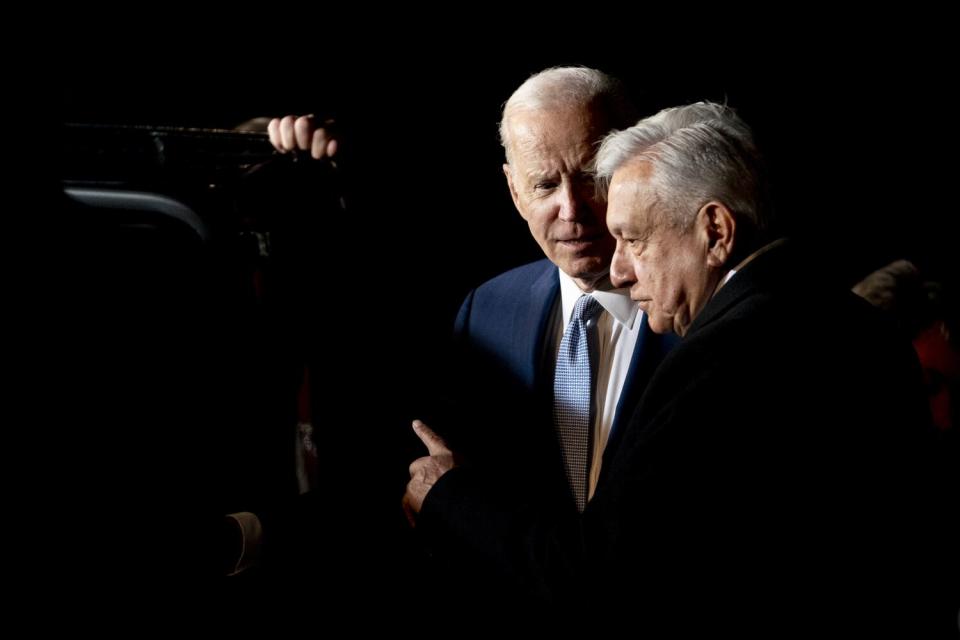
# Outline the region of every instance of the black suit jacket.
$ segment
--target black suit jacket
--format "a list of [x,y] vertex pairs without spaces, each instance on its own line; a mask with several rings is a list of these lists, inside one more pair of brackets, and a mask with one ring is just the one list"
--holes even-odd
[[582,517],[510,493],[468,467],[447,473],[428,494],[422,514],[423,526],[445,542],[456,540],[458,552],[478,556],[499,569],[505,583],[518,584],[536,602],[621,615],[650,626],[712,628],[718,624],[777,633],[786,628],[816,629],[831,619],[861,630],[886,620],[891,608],[913,588],[918,550],[926,522],[916,498],[928,418],[915,358],[908,343],[898,341],[871,308],[848,292],[833,289],[803,265],[790,247],[779,247],[757,257],[725,285],[698,315],[682,343],[668,355],[652,378],[602,475],[600,485]]

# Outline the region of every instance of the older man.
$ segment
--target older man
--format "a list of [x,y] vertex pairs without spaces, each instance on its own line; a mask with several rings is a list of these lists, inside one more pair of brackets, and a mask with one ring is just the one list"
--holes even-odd
[[748,127],[727,107],[702,103],[666,110],[606,139],[597,157],[598,174],[609,186],[607,224],[618,244],[611,270],[614,286],[628,287],[656,332],[672,331],[685,337],[656,372],[601,473],[594,496],[579,520],[567,519],[547,505],[516,505],[502,494],[493,496],[468,467],[444,468],[444,444],[427,433],[435,458],[433,484],[423,504],[422,519],[447,535],[468,538],[472,526],[489,537],[472,548],[503,563],[550,602],[619,614],[650,626],[819,629],[834,619],[850,630],[913,623],[908,602],[917,536],[904,535],[905,517],[917,528],[924,522],[911,499],[922,448],[918,442],[928,418],[910,346],[897,342],[865,305],[843,289],[834,289],[792,246],[775,238],[760,158]]
[[[452,448],[463,456],[465,475],[483,497],[505,508],[480,520],[455,490],[450,503],[420,517],[417,524],[440,558],[451,557],[472,599],[503,602],[502,595],[517,586],[523,591],[542,591],[540,575],[518,572],[510,557],[517,552],[537,566],[541,550],[524,547],[525,541],[509,534],[517,520],[541,511],[576,524],[595,492],[602,471],[615,451],[636,400],[674,339],[653,334],[625,291],[613,289],[608,277],[614,242],[605,225],[605,200],[596,189],[590,169],[600,140],[610,130],[634,122],[635,112],[614,80],[599,71],[585,68],[553,68],[534,75],[516,90],[504,106],[500,135],[507,156],[503,169],[513,201],[547,258],[505,273],[468,294],[457,319],[459,375],[454,376],[459,411],[441,427]],[[404,501],[413,520],[434,481],[455,465],[453,453],[427,426],[418,422],[414,427],[431,454],[414,462]],[[474,550],[505,537],[504,543],[477,555]]]
[[[507,492],[569,508],[572,515],[583,510],[593,493],[605,459],[615,449],[620,429],[651,373],[670,344],[649,332],[643,314],[638,314],[626,291],[611,288],[608,271],[615,244],[605,225],[605,202],[597,193],[589,168],[602,135],[633,120],[635,112],[613,79],[591,68],[552,68],[532,76],[516,90],[504,107],[501,134],[507,162],[502,166],[515,205],[547,258],[505,273],[469,293],[457,320],[461,376],[457,383],[461,411],[448,429],[466,459],[488,470],[488,481]],[[414,463],[407,499],[416,510],[429,485],[429,457]],[[431,431],[420,424],[421,438]]]
[[[513,202],[547,258],[508,272],[478,287],[467,296],[456,321],[458,375],[450,375],[457,408],[441,426],[488,490],[507,495],[516,503],[546,505],[575,520],[592,496],[605,461],[615,450],[623,426],[650,376],[674,340],[653,334],[626,291],[612,288],[608,271],[615,244],[605,225],[605,201],[596,190],[590,169],[598,143],[608,131],[634,123],[637,115],[618,82],[599,71],[578,66],[547,69],[526,80],[505,103],[500,135],[507,156],[503,169]],[[279,150],[309,150],[316,159],[333,155],[332,140],[311,117],[288,117],[270,122],[271,140]],[[415,461],[406,499],[413,517],[432,481],[434,464],[439,458],[452,465],[452,453]],[[427,426],[417,423],[422,439],[436,438]],[[469,534],[485,540],[489,537],[483,529],[474,528]]]

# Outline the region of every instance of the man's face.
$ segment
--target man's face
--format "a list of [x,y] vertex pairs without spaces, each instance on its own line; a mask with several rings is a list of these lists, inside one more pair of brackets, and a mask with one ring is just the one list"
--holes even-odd
[[617,245],[611,268],[611,279],[616,287],[629,287],[631,297],[647,315],[651,329],[658,334],[672,331],[682,336],[711,296],[719,279],[717,271],[709,267],[707,261],[708,241],[698,224],[682,233],[662,220],[653,190],[648,184],[651,168],[650,163],[635,161],[625,165],[614,173],[610,186],[607,222]]
[[503,166],[514,202],[521,215],[527,222],[533,236],[548,258],[583,287],[589,289],[607,274],[615,244],[605,225],[605,204],[598,198],[587,168],[593,157],[598,139],[606,132],[605,122],[583,107],[546,111],[520,111],[513,114],[508,122],[512,143],[511,164]]

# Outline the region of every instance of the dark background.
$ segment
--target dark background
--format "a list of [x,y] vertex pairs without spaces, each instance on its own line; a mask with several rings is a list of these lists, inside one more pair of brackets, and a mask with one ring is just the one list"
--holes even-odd
[[[591,30],[603,37],[609,23],[576,12],[565,17],[567,29],[548,31],[536,21],[502,20],[486,26],[427,27],[436,14],[412,27],[380,15],[380,24],[344,32],[321,12],[275,16],[263,8],[241,21],[192,23],[188,14],[111,30],[77,28],[62,56],[58,99],[59,121],[230,128],[253,116],[312,113],[335,117],[344,143],[340,163],[351,196],[346,215],[319,221],[315,295],[302,321],[315,331],[323,372],[336,386],[318,391],[328,428],[335,431],[336,481],[322,493],[364,505],[363,492],[376,495],[377,512],[395,516],[407,463],[423,451],[408,432],[409,418],[430,416],[428,395],[445,372],[438,363],[456,311],[467,290],[493,275],[541,256],[510,200],[501,169],[503,158],[496,132],[502,103],[527,76],[548,66],[578,64],[597,67],[623,79],[644,113],[702,98],[729,102],[753,125],[770,161],[776,200],[792,234],[805,239],[811,264],[827,265],[843,287],[895,258],[909,257],[932,276],[951,281],[955,276],[955,117],[949,95],[955,83],[953,47],[940,31],[891,16],[882,32],[862,20],[830,26],[787,38],[802,26],[791,15],[750,33],[691,31],[677,19],[624,24],[627,33],[581,42],[580,33]],[[185,424],[170,439],[170,450],[180,451],[196,432],[215,421],[218,453],[236,441],[264,453],[258,435],[237,430],[238,423],[254,429],[265,412],[281,405],[272,395],[297,386],[270,373],[291,370],[289,362],[274,362],[297,350],[282,339],[286,324],[229,323],[231,308],[213,309],[214,321],[196,324],[215,344],[211,377],[195,367],[186,348],[167,349],[189,326],[157,344],[121,340],[101,320],[112,313],[117,298],[104,295],[107,311],[91,314],[98,342],[91,355],[130,367],[78,387],[99,412],[100,399],[121,398],[104,419],[123,440],[137,423],[167,434],[171,424]],[[193,412],[194,398],[180,397],[185,373],[208,413]],[[830,322],[830,316],[809,290],[811,322]],[[78,308],[98,303],[85,282],[76,289]],[[79,323],[66,340],[87,344],[86,326]],[[165,409],[154,416],[144,409],[143,396]],[[146,391],[129,373],[131,369],[156,385]],[[223,513],[195,496],[198,511]],[[283,465],[289,462],[284,439],[276,448]],[[332,346],[322,341],[328,329],[339,337]],[[83,359],[75,374],[88,375]]]
[[[139,22],[135,28],[77,29],[63,57],[59,104],[61,121],[230,128],[253,116],[313,113],[336,118],[343,142],[340,163],[350,196],[348,214],[318,221],[317,296],[357,296],[405,335],[389,356],[412,387],[436,370],[435,359],[465,292],[491,276],[542,256],[510,200],[503,175],[497,128],[502,103],[527,76],[548,66],[578,64],[600,68],[622,79],[644,113],[701,99],[729,102],[753,125],[771,166],[775,200],[790,233],[803,239],[812,266],[826,267],[843,287],[896,258],[909,258],[930,276],[954,285],[956,274],[955,120],[950,94],[955,78],[953,45],[935,17],[883,16],[823,19],[810,15],[784,15],[763,26],[732,30],[704,19],[695,30],[686,20],[654,18],[615,25],[571,14],[561,30],[515,17],[496,23],[430,27],[443,16],[391,15],[348,29],[320,12],[277,15],[266,12],[219,22],[171,15]],[[812,320],[829,322],[829,310],[818,307],[816,291],[809,291]],[[414,414],[423,405],[400,390],[393,400]],[[324,318],[327,302],[317,302],[315,314]]]
[[717,42],[691,34],[690,44],[672,43],[610,46],[555,44],[534,52],[489,42],[428,29],[358,31],[345,36],[332,27],[312,39],[290,37],[287,51],[259,54],[257,41],[238,35],[192,33],[181,41],[169,34],[121,35],[88,43],[78,59],[66,61],[63,100],[66,121],[230,127],[252,116],[310,112],[337,117],[348,150],[354,198],[361,215],[356,236],[336,245],[344,266],[331,278],[370,280],[386,270],[406,280],[453,289],[452,301],[490,274],[538,255],[509,199],[500,168],[502,157],[496,129],[501,104],[530,73],[551,65],[580,64],[598,67],[623,79],[644,112],[700,99],[727,100],[754,126],[770,161],[778,205],[792,233],[814,241],[810,260],[829,261],[846,283],[893,259],[907,256],[940,277],[951,277],[954,223],[951,153],[956,137],[950,92],[952,48],[929,26],[920,31],[905,18],[898,35],[820,24],[820,31],[790,38],[784,22],[748,41],[731,36]]

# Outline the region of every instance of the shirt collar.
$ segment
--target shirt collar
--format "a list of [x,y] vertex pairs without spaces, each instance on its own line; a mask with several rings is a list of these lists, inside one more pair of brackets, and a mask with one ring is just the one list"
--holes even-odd
[[724,277],[721,281],[717,288],[718,290],[723,286],[737,273],[737,269],[731,269]]
[[[638,306],[629,298],[629,290],[625,288],[613,289],[608,277],[604,278],[595,290],[590,293],[600,304],[614,318],[628,329],[632,329],[639,311]],[[559,272],[563,326],[569,323],[574,308],[577,301],[584,293],[570,276],[561,270]]]

